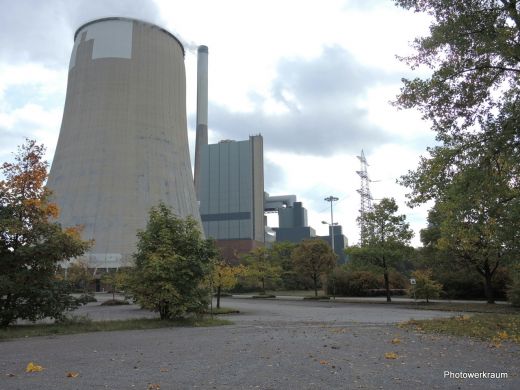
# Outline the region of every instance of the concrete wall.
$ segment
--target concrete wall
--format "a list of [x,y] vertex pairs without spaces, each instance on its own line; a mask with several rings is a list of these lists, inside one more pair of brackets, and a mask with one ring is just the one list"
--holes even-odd
[[172,207],[177,214],[183,217],[191,215],[200,221],[193,183],[187,137],[184,49],[177,39],[167,32],[151,24],[124,18],[110,18],[88,23],[77,31],[71,59],[63,120],[48,183],[61,210],[60,221],[64,226],[84,225],[83,237],[96,241],[87,258],[91,267],[115,267],[128,264],[135,249],[137,229],[145,228],[150,207],[161,201]]

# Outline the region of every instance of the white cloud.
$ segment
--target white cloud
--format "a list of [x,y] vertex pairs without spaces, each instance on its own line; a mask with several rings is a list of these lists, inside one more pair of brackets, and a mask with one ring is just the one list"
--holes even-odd
[[46,144],[51,157],[57,139],[66,88],[67,71],[73,32],[85,21],[101,17],[120,15],[145,19],[167,28],[186,43],[187,102],[190,146],[193,151],[196,90],[196,56],[192,50],[201,43],[209,46],[210,141],[216,142],[221,138],[247,139],[249,134],[261,132],[264,136],[266,169],[266,189],[273,194],[295,193],[308,209],[310,224],[324,235],[328,228],[320,222],[330,218],[329,205],[322,199],[331,194],[341,198],[334,206],[335,213],[351,243],[358,239],[357,217],[359,208],[359,178],[356,174],[360,164],[355,156],[363,147],[370,163],[371,178],[383,180],[372,184],[373,197],[393,196],[398,200],[401,212],[407,213],[416,231],[425,225],[425,209],[410,210],[405,207],[405,189],[395,183],[395,179],[416,166],[419,156],[434,138],[417,113],[397,110],[388,103],[398,91],[400,77],[409,75],[409,70],[394,57],[409,53],[409,42],[415,37],[427,33],[428,18],[397,8],[389,1],[299,0],[248,2],[239,0],[205,1],[164,0],[146,1],[123,0],[89,1],[49,0],[44,6],[35,1],[21,0],[10,4],[10,11],[0,15],[0,156],[1,160],[28,136]]

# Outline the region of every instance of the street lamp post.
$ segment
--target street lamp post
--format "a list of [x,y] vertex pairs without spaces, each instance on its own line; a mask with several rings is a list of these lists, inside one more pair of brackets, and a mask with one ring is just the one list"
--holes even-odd
[[330,226],[331,226],[330,232],[331,236],[331,245],[333,253],[335,253],[334,236],[334,230],[333,211],[333,202],[339,200],[339,198],[335,197],[331,195],[323,200],[330,202],[331,208],[331,222]]
[[[333,218],[333,202],[339,200],[338,198],[331,195],[323,200],[330,202],[331,208],[331,220],[330,225],[331,245],[332,251],[335,257],[336,254],[335,251],[334,238],[335,234],[334,227],[335,224]],[[335,278],[333,275],[332,280],[333,294],[333,298],[335,301]],[[321,223],[323,223],[327,224],[328,223],[324,221]]]

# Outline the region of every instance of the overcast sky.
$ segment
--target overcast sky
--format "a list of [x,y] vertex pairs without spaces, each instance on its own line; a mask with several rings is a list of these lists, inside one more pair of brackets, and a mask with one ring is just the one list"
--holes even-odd
[[350,244],[356,243],[360,235],[356,221],[360,204],[360,180],[356,173],[360,168],[357,156],[364,149],[369,165],[373,198],[394,197],[416,232],[413,244],[419,246],[418,231],[424,227],[427,208],[410,209],[405,206],[405,189],[396,184],[397,178],[416,166],[420,155],[434,143],[434,135],[416,112],[396,110],[390,103],[399,91],[401,78],[416,76],[394,56],[410,53],[410,43],[415,37],[428,34],[428,17],[396,8],[392,0],[267,0],[259,1],[221,0],[45,0],[0,0],[0,121],[0,161],[6,161],[27,136],[47,145],[47,161],[52,160],[60,128],[66,89],[68,67],[75,29],[89,20],[110,16],[134,17],[155,23],[169,30],[184,43],[186,50],[188,128],[192,152],[195,138],[196,66],[196,47],[201,44],[209,46],[209,142],[213,143],[223,139],[242,140],[259,133],[264,136],[265,188],[271,195],[295,194],[308,210],[310,224],[321,234],[326,234],[327,228],[321,221],[330,221],[330,205],[323,199],[332,194],[340,199],[334,206],[334,219],[341,224]]

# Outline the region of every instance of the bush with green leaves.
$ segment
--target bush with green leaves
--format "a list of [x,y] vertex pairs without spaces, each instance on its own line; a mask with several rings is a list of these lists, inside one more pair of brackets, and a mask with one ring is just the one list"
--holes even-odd
[[417,270],[412,273],[412,277],[416,280],[416,284],[411,286],[410,293],[416,297],[414,298],[425,299],[428,304],[430,298],[438,298],[442,290],[442,285],[432,279],[432,271],[428,269],[424,270]]
[[328,275],[327,282],[327,294],[333,294],[343,296],[365,296],[368,289],[374,289],[381,288],[382,283],[378,275],[372,272],[365,270],[351,270],[345,267],[337,267]]
[[507,297],[511,304],[514,306],[520,307],[520,265],[518,265],[512,269],[512,280],[507,291]]
[[218,254],[212,241],[203,239],[198,223],[191,217],[184,219],[175,215],[169,207],[161,203],[150,210],[148,223],[145,230],[138,233],[137,251],[134,255],[135,266],[129,273],[126,279],[126,289],[142,307],[159,313],[162,319],[173,319],[183,317],[190,313],[201,314],[207,309],[209,302],[209,291],[205,283],[206,278],[211,270],[211,260]]

